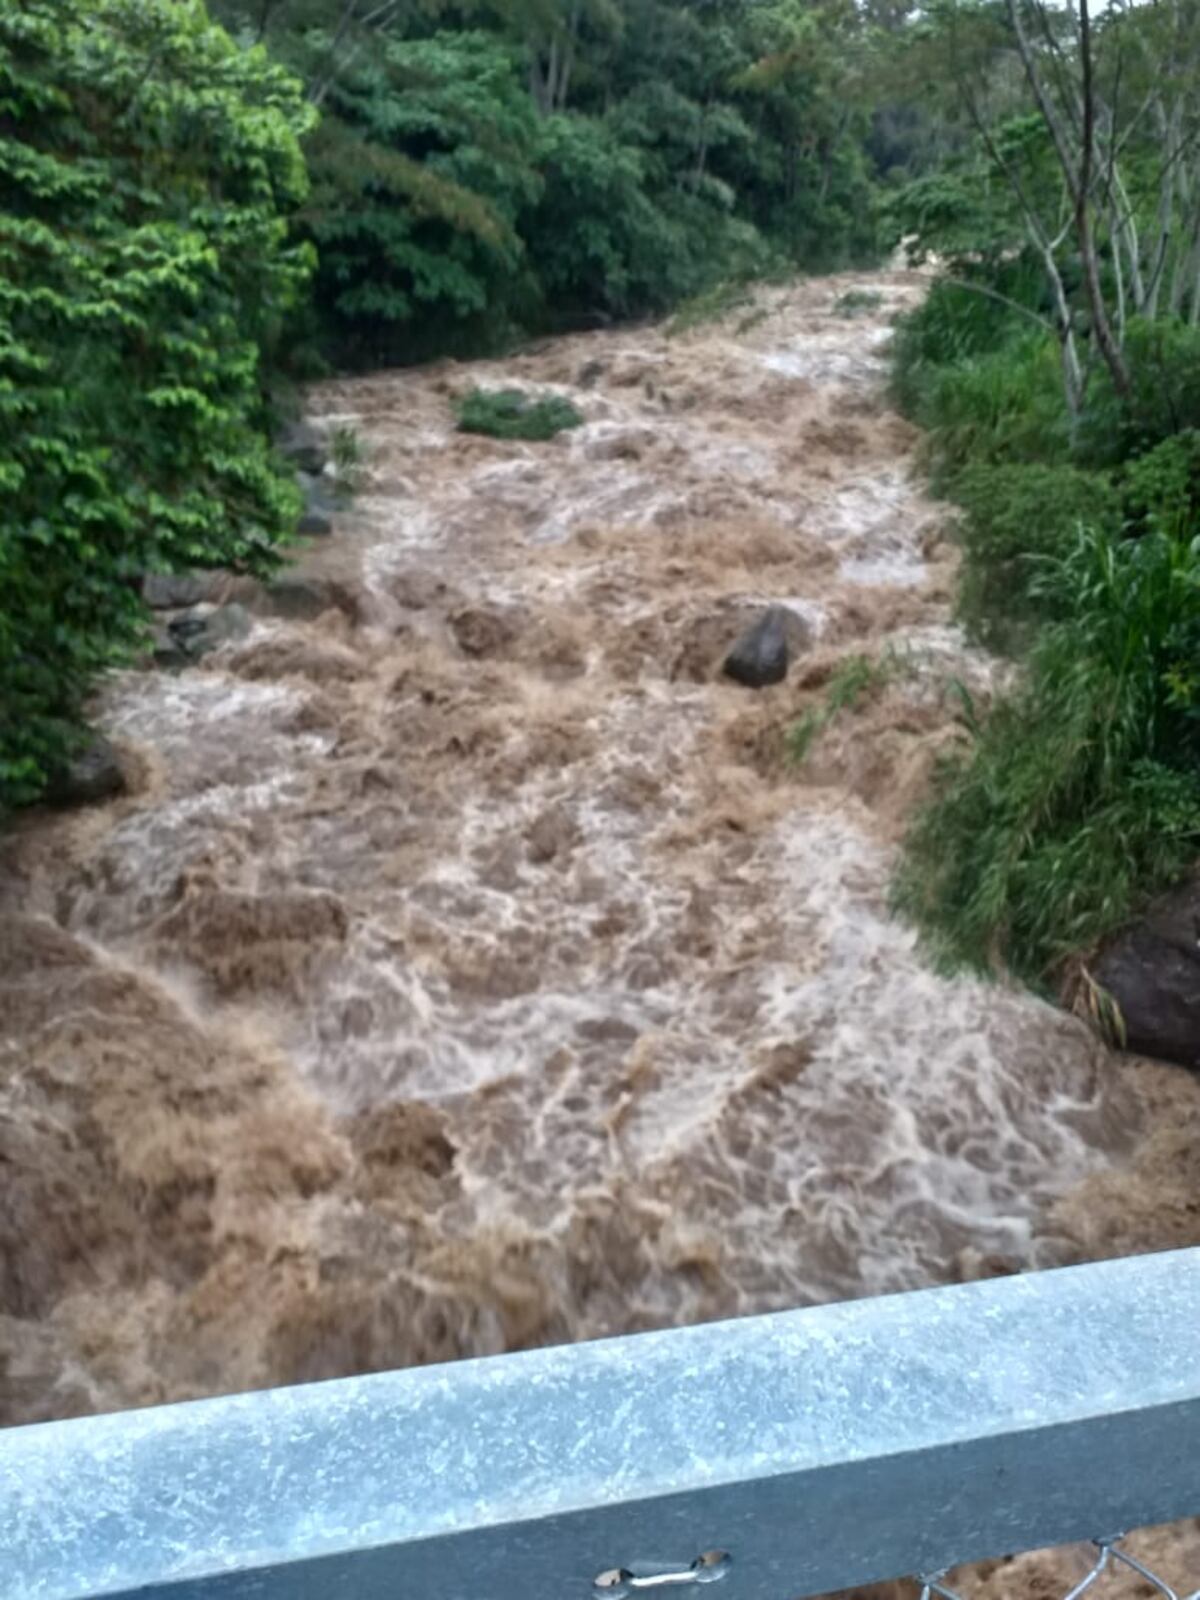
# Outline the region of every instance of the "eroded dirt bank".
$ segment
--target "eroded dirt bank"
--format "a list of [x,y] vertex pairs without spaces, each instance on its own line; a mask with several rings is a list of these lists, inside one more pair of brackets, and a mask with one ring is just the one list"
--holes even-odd
[[[84,814],[29,817],[0,847],[0,1421],[29,1420],[801,1304],[1200,1238],[1193,1080],[1166,1069],[1113,1065],[1080,1024],[1026,995],[931,975],[884,905],[896,833],[937,751],[955,735],[948,674],[986,688],[992,668],[948,624],[952,561],[944,517],[910,477],[913,436],[881,398],[889,318],[921,292],[916,277],[888,273],[764,292],[755,311],[674,339],[650,329],[561,340],[500,365],[397,373],[324,385],[311,398],[318,419],[359,429],[369,457],[363,496],[301,568],[332,605],[317,621],[273,620],[185,675],[127,674],[109,688],[102,717],[137,775],[130,795]],[[451,397],[473,383],[550,386],[576,399],[587,425],[548,444],[503,444],[454,434]],[[721,652],[768,599],[790,606],[809,638],[785,685],[755,694],[719,680]],[[786,757],[787,732],[854,654],[888,662],[797,766]],[[831,313],[845,288],[877,289],[879,310],[849,321]]]

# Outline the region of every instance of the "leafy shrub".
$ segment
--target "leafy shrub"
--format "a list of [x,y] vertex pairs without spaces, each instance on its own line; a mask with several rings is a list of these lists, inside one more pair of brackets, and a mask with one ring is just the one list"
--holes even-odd
[[976,637],[997,648],[1012,648],[1032,621],[1051,614],[1052,598],[1037,581],[1045,557],[1061,556],[1073,547],[1081,525],[1115,536],[1121,527],[1121,499],[1105,476],[1065,466],[1009,464],[969,466],[957,475],[949,489],[963,513],[959,531],[965,557],[960,577],[959,615]]
[[1189,429],[1163,442],[1150,451],[1126,464],[1121,479],[1126,516],[1134,527],[1140,529],[1156,526],[1168,532],[1179,531],[1200,509],[1200,430]]
[[1098,530],[1084,530],[1069,553],[1046,563],[1043,580],[1050,603],[1065,618],[1042,631],[1031,651],[1024,683],[978,722],[968,702],[972,747],[942,764],[933,798],[911,828],[895,888],[896,905],[916,922],[944,964],[1011,971],[1035,983],[1045,981],[1061,959],[1095,941],[1127,917],[1136,900],[1166,886],[1191,865],[1200,845],[1200,546],[1156,531],[1139,539],[1114,541]]
[[487,391],[475,388],[458,405],[458,431],[485,435],[493,438],[544,441],[561,432],[581,425],[584,418],[569,400],[553,394],[534,398],[519,390]]
[[0,60],[5,108],[0,130],[0,587],[0,805],[32,799],[70,751],[94,675],[136,649],[142,626],[139,575],[213,564],[262,571],[272,564],[272,546],[295,525],[299,496],[264,438],[258,356],[307,277],[308,253],[287,243],[285,214],[304,196],[305,176],[297,137],[312,120],[297,83],[258,51],[241,52],[207,17],[200,0],[27,0],[0,10]]
[[927,428],[926,455],[937,488],[944,489],[962,469],[972,464],[1053,463],[1070,458],[1070,432],[1060,373],[1058,352],[1052,341],[1034,335],[988,354],[929,371],[917,415]]
[[1150,451],[1179,432],[1200,429],[1200,330],[1178,321],[1146,321],[1131,321],[1126,334],[1125,353],[1134,388],[1127,404],[1121,403],[1113,392],[1107,371],[1100,372],[1091,392],[1078,446],[1080,458],[1097,465],[1115,464]]
[[939,369],[992,355],[1010,345],[1029,340],[1030,323],[1013,305],[994,298],[989,289],[1004,294],[1007,300],[1032,308],[1038,292],[1037,279],[1021,261],[997,267],[985,280],[960,283],[943,277],[934,282],[922,303],[899,320],[892,348],[892,389],[901,408],[923,420],[928,385],[939,376]]

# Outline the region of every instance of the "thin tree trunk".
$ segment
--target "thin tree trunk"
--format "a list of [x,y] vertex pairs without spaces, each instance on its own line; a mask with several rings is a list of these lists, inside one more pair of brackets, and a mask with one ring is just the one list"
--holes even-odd
[[1124,278],[1122,266],[1122,245],[1114,206],[1114,214],[1110,219],[1110,233],[1112,240],[1112,252],[1117,301],[1116,308],[1117,334],[1119,340],[1123,343],[1125,335],[1126,321],[1126,304]]
[[323,102],[333,81],[333,68],[338,52],[353,21],[360,0],[349,0],[344,8],[330,45],[309,88],[309,98],[311,103],[319,107]]
[[564,45],[561,67],[555,102],[555,108],[560,111],[565,110],[570,82],[576,53],[581,14],[580,0],[576,0],[569,17],[568,30]]
[[707,102],[702,109],[699,137],[695,161],[690,185],[693,193],[697,191],[704,175],[708,148],[708,121],[710,108]]
[[263,0],[260,11],[255,41],[256,44],[262,43],[265,38],[271,15],[276,8],[277,0]]
[[1083,268],[1084,282],[1096,343],[1107,366],[1117,395],[1124,401],[1131,395],[1131,381],[1123,353],[1113,332],[1103,294],[1091,213],[1096,109],[1088,0],[1079,0],[1078,21],[1081,76],[1081,125],[1079,151],[1076,157],[1061,120],[1047,92],[1020,17],[1020,0],[1008,0],[1008,9],[1029,86],[1053,141],[1073,202],[1075,234]]

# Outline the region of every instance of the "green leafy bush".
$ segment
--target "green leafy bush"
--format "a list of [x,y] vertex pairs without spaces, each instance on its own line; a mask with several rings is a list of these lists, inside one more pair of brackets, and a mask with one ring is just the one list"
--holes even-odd
[[[1031,325],[1016,307],[1031,307],[1038,294],[1038,278],[1020,261],[995,267],[985,278],[978,270],[963,266],[963,284],[946,278],[937,279],[920,305],[900,319],[892,345],[892,389],[899,406],[924,423],[930,390],[946,367],[996,354],[1009,345],[1029,340]],[[928,420],[934,422],[946,420],[935,412]],[[1005,300],[995,299],[991,290],[1004,294]]]
[[945,964],[1015,972],[1033,983],[1045,982],[1063,958],[1093,943],[1127,917],[1137,900],[1169,884],[1190,866],[1200,846],[1200,543],[1155,532],[1135,540],[1114,540],[1099,530],[1084,530],[1068,554],[1045,563],[1043,581],[1049,602],[1065,619],[1044,629],[1030,652],[1024,681],[980,722],[968,703],[971,746],[942,765],[931,801],[912,827],[895,887],[896,905],[916,922]]
[[1,9],[0,234],[0,805],[31,799],[71,749],[94,674],[135,650],[143,623],[137,587],[141,573],[210,565],[265,571],[274,545],[295,525],[299,497],[265,438],[258,372],[260,346],[270,341],[308,274],[307,252],[287,242],[286,213],[302,199],[306,180],[297,137],[312,120],[296,82],[258,51],[239,51],[194,0],[26,0]]
[[581,425],[584,418],[569,400],[555,395],[532,397],[519,389],[488,391],[475,388],[458,405],[458,431],[484,435],[495,438],[545,441],[561,432]]
[[1182,431],[1200,429],[1200,330],[1175,320],[1131,321],[1126,334],[1125,353],[1132,379],[1132,393],[1127,403],[1118,402],[1106,372],[1099,372],[1089,398],[1078,446],[1079,456],[1090,464],[1111,465],[1148,452]]
[[1038,581],[1046,557],[1061,556],[1073,547],[1081,525],[1115,536],[1121,528],[1121,498],[1105,476],[1066,466],[1007,464],[968,466],[954,478],[949,491],[962,510],[960,537],[965,557],[960,579],[959,614],[974,636],[996,648],[1011,648],[1027,635],[1029,623],[1051,616],[1054,599]]
[[1070,458],[1070,426],[1063,395],[1058,354],[1051,340],[1033,336],[1005,346],[992,353],[929,369],[916,415],[928,430],[924,450],[936,487],[945,489],[959,472],[971,464],[1054,463]]
[[440,32],[425,40],[381,39],[373,53],[356,55],[336,80],[320,124],[307,145],[314,187],[302,218],[320,253],[315,305],[335,359],[356,366],[377,366],[453,350],[464,354],[502,345],[516,316],[536,304],[536,291],[517,224],[521,212],[536,200],[542,185],[536,170],[538,122],[519,75],[519,60],[507,40],[480,32]]
[[669,189],[663,197],[652,194],[653,161],[622,138],[608,120],[560,115],[544,120],[538,145],[542,192],[523,216],[522,229],[547,315],[555,322],[621,317],[662,310],[724,270],[727,254],[723,240],[726,217],[709,214],[710,237],[703,252],[692,247],[687,216],[681,214],[679,199]]
[[1133,528],[1141,530],[1154,526],[1169,532],[1180,531],[1200,510],[1200,430],[1189,429],[1166,440],[1145,454],[1129,462],[1120,477],[1126,516]]

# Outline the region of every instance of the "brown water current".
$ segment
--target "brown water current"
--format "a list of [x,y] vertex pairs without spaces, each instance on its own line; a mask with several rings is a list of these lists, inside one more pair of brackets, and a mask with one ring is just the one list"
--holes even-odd
[[[23,1421],[798,1305],[1198,1238],[1194,1080],[1163,1068],[1117,1066],[1080,1023],[1024,993],[934,974],[885,905],[896,839],[938,752],[959,736],[947,680],[958,675],[986,697],[998,670],[951,625],[954,558],[945,509],[926,498],[913,468],[914,435],[883,398],[889,320],[923,292],[918,276],[895,272],[763,290],[754,309],[674,337],[651,327],[556,340],[506,361],[329,381],[309,395],[315,421],[357,429],[367,458],[360,497],[298,571],[330,607],[315,621],[261,615],[252,635],[182,675],[131,671],[107,686],[99,720],[127,754],[132,790],[103,808],[26,817],[0,845],[0,1417]],[[452,399],[475,383],[549,389],[574,399],[586,424],[547,443],[498,442],[455,433]],[[808,641],[784,685],[754,693],[720,678],[723,649],[772,600],[791,608]],[[886,663],[796,764],[787,734],[855,654]],[[832,313],[847,288],[876,290],[879,309],[848,320]]]

